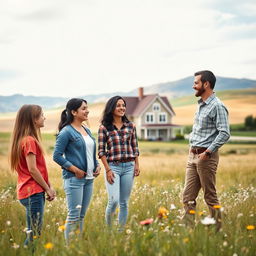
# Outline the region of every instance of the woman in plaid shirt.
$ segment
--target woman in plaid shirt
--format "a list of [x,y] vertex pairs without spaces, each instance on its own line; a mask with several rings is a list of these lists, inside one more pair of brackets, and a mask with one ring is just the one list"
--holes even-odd
[[139,166],[138,159],[139,153],[135,125],[129,121],[125,114],[126,108],[125,100],[119,96],[114,96],[106,104],[101,124],[98,133],[98,154],[106,170],[105,181],[106,187],[108,194],[108,204],[106,210],[105,216],[107,224],[111,226],[111,218],[113,215],[118,204],[120,208],[119,215],[119,225],[124,226],[127,220],[128,210],[128,203],[133,183],[134,176],[139,176]]

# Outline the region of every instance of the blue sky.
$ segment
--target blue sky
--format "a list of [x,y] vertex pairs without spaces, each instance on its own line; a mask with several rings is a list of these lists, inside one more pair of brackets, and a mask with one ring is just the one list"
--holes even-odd
[[163,82],[172,81],[192,75],[196,71],[203,69],[209,69],[219,76],[256,79],[256,1],[244,0],[196,0],[192,1],[180,0],[131,0],[127,1],[117,0],[76,0],[72,1],[62,0],[1,0],[0,7],[0,95],[10,95],[16,93],[39,96],[78,96],[118,91],[129,91],[140,86],[146,86]]

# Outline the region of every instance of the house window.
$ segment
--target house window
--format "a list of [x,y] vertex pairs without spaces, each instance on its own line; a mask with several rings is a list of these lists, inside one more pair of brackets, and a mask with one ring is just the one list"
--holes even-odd
[[167,114],[165,113],[160,113],[159,116],[159,123],[167,123]]
[[146,123],[153,123],[154,121],[154,117],[153,113],[147,113],[146,116]]
[[153,111],[160,111],[160,104],[158,103],[154,103],[153,106]]

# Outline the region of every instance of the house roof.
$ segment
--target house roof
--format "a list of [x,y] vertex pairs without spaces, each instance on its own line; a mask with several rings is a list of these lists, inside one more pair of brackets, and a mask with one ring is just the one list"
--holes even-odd
[[[145,109],[158,95],[159,94],[153,94],[151,95],[144,95],[142,99],[140,100],[139,101],[139,97],[123,97],[126,102],[126,115],[139,116]],[[175,113],[168,100],[166,96],[161,97],[159,96],[169,109],[171,111],[175,114]]]

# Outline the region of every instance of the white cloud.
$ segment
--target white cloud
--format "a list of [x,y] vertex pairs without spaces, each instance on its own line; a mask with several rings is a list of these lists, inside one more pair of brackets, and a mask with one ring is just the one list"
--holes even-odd
[[[114,0],[106,1],[49,1],[29,0],[23,1],[15,0],[1,3],[0,53],[0,70],[9,70],[20,75],[1,81],[0,96],[15,93],[42,95],[72,96],[115,91],[128,91],[142,85],[146,86],[156,83],[175,80],[192,74],[199,69],[212,69],[218,76],[246,77],[256,79],[253,62],[256,57],[254,49],[255,41],[255,23],[246,24],[233,24],[238,14],[234,12],[225,12],[215,6],[211,8],[205,5],[204,1],[197,0],[192,2],[167,0],[121,1]],[[251,2],[251,10],[256,5]]]

